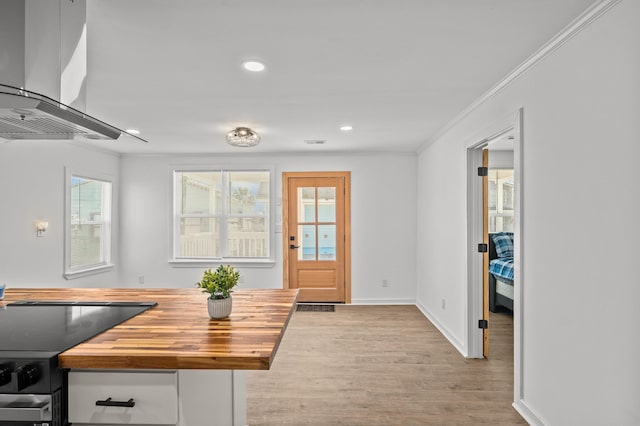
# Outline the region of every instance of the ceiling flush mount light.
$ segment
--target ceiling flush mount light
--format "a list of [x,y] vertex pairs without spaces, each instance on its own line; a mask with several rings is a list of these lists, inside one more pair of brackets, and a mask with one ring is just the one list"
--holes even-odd
[[140,131],[136,129],[126,129],[125,132],[129,134],[136,135],[140,134]]
[[230,145],[240,147],[252,147],[257,145],[260,141],[260,137],[258,133],[251,129],[247,127],[238,127],[233,130],[227,133],[226,138],[227,141]]
[[350,125],[344,125],[340,127],[340,130],[345,132],[353,130],[353,127]]
[[264,71],[265,67],[266,66],[262,63],[257,61],[245,61],[242,65],[246,70],[254,72],[259,72]]

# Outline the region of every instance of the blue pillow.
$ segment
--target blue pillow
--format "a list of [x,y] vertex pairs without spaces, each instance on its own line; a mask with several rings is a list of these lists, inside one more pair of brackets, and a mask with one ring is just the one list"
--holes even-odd
[[496,251],[497,256],[500,258],[509,257],[513,257],[513,233],[507,232],[499,232],[491,235],[493,240]]

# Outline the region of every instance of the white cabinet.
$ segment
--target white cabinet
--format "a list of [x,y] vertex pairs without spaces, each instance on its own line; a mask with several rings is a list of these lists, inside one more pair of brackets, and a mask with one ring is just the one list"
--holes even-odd
[[176,371],[164,371],[144,372],[134,371],[70,371],[69,376],[69,421],[75,424],[108,425],[134,424],[139,425],[176,425],[178,421],[178,379]]
[[[184,426],[246,426],[246,372],[234,370],[72,370],[69,374],[69,420],[75,426],[159,425]],[[109,406],[115,403],[127,403],[130,399],[133,407]]]

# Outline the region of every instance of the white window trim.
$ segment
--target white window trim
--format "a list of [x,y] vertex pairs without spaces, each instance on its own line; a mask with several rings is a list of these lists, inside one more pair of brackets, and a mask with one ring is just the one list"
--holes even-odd
[[[238,165],[204,164],[191,164],[187,165],[170,165],[169,170],[170,193],[169,197],[171,205],[169,222],[171,225],[169,231],[169,258],[168,263],[171,267],[184,268],[216,267],[222,264],[239,265],[243,267],[273,267],[275,263],[275,206],[276,195],[275,191],[276,185],[275,167],[271,165],[258,164]],[[269,189],[270,193],[269,202],[269,218],[268,225],[269,257],[263,258],[195,258],[177,257],[176,241],[179,241],[179,229],[176,225],[176,219],[177,215],[175,177],[175,172],[217,172],[215,171],[240,172],[268,171],[270,175]],[[221,244],[227,244],[224,238]]]
[[115,266],[114,264],[110,263],[102,265],[69,272],[65,272],[63,275],[65,279],[70,280],[75,279],[106,272],[111,271]]
[[[116,184],[114,176],[65,167],[65,174],[64,225],[64,254],[63,277],[68,280],[80,278],[110,271],[116,266],[112,263],[113,255],[112,251],[113,229],[113,207],[116,196]],[[71,181],[72,177],[78,177],[110,183],[111,187],[111,195],[108,201],[107,209],[109,213],[109,219],[104,224],[108,230],[108,236],[107,240],[103,242],[103,249],[107,256],[106,261],[90,265],[80,268],[70,268],[71,256],[71,222],[70,218],[71,198]]]

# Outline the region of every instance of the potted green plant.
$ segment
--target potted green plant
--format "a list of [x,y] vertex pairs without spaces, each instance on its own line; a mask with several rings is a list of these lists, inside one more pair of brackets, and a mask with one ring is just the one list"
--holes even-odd
[[209,269],[204,272],[201,282],[195,283],[197,287],[202,289],[203,293],[209,293],[208,304],[209,317],[216,319],[225,318],[230,315],[232,308],[232,303],[231,290],[238,284],[240,274],[231,265],[221,265],[214,271]]

